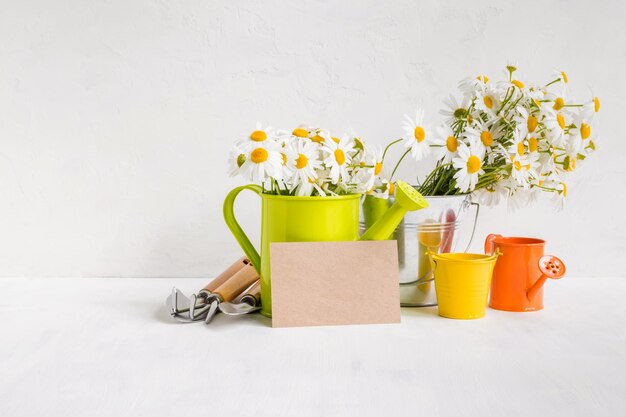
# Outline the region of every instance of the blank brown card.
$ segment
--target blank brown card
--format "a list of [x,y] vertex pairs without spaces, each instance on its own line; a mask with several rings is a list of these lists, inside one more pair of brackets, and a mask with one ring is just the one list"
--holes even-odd
[[272,327],[278,327],[361,324],[400,323],[399,278],[396,241],[356,241],[354,242],[310,242],[272,243],[270,247],[272,291]]

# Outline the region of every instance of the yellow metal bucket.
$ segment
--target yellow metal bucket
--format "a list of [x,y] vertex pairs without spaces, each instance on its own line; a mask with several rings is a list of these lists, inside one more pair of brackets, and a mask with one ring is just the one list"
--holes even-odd
[[486,308],[493,270],[499,254],[487,255],[462,253],[447,253],[437,254],[429,252],[430,261],[434,273],[435,287],[437,296],[439,316],[456,319],[474,319],[484,317]]

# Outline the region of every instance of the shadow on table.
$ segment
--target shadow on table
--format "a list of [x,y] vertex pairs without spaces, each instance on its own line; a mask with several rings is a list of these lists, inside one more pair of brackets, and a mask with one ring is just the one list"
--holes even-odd
[[182,325],[189,324],[201,325],[213,328],[217,328],[235,325],[238,323],[244,323],[255,326],[271,327],[271,319],[268,318],[258,313],[255,313],[238,316],[226,316],[228,315],[218,313],[213,319],[209,325],[205,325],[203,321],[190,322],[179,320],[171,316],[166,306],[159,306],[153,310],[153,318],[162,323],[167,324]]
[[438,306],[431,306],[427,307],[401,307],[401,314],[404,316],[438,316]]

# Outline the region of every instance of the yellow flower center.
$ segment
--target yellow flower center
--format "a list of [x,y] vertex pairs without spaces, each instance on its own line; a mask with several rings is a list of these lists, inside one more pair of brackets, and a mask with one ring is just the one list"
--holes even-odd
[[296,165],[297,169],[301,169],[307,166],[308,164],[308,158],[303,154],[299,154],[298,158],[296,160]]
[[518,80],[511,80],[512,84],[513,84],[520,89],[523,89],[525,84]]
[[559,110],[563,108],[565,104],[564,99],[561,97],[557,97],[554,102],[553,109],[558,111]]
[[483,99],[483,101],[485,105],[488,109],[492,109],[493,107],[493,99],[489,96],[485,96]]
[[486,146],[491,146],[493,142],[493,138],[491,132],[489,131],[483,131],[480,136],[481,142]]
[[532,152],[533,152],[537,151],[538,147],[538,141],[536,138],[532,137],[529,140],[529,151]]
[[308,131],[305,129],[301,128],[297,128],[292,131],[293,136],[304,138],[308,137]]
[[446,140],[446,146],[449,152],[456,152],[456,151],[458,147],[458,142],[457,138],[453,136],[449,136]]
[[424,129],[420,126],[416,126],[414,130],[414,136],[418,143],[420,143],[425,139],[426,133]]
[[374,171],[374,175],[379,175],[382,170],[382,162],[378,162],[375,164]]
[[583,123],[582,122],[580,129],[581,136],[583,140],[588,139],[591,133],[591,128],[589,124]]
[[246,156],[243,154],[239,154],[236,161],[238,167],[241,167],[246,160]]
[[361,168],[366,166],[366,162],[365,161],[361,161],[360,160],[359,165]]
[[467,169],[469,174],[473,174],[479,171],[481,167],[481,163],[480,159],[476,156],[472,155],[468,158],[467,163]]
[[389,182],[388,185],[388,191],[389,195],[394,195],[395,191],[395,185],[391,182]]
[[255,163],[260,163],[265,162],[268,158],[268,153],[266,149],[262,148],[257,148],[252,151],[250,155],[250,159]]
[[282,160],[282,164],[285,165],[286,165],[287,161],[287,156],[283,153],[281,153]]
[[339,144],[340,140],[339,138],[334,137],[330,138],[337,144]]
[[567,195],[567,188],[566,183],[562,182],[561,184],[563,188],[563,197],[566,197]]
[[267,133],[261,130],[254,130],[250,135],[250,139],[257,142],[261,142],[266,140],[267,138]]
[[597,113],[600,109],[600,102],[598,98],[599,97],[594,97],[594,111]]
[[318,134],[317,134],[311,138],[311,141],[318,143],[322,143],[326,140],[323,137]]
[[336,149],[334,152],[335,158],[337,162],[339,165],[343,165],[345,161],[345,153],[340,149]]
[[490,79],[486,76],[484,75],[480,75],[476,77],[476,79],[486,84],[489,80]]
[[519,156],[523,156],[525,151],[525,148],[523,142],[519,142],[517,146],[517,152]]
[[313,184],[317,181],[313,178],[309,177],[307,179],[310,184]]
[[537,127],[538,123],[536,116],[530,115],[527,120],[527,127],[529,132],[534,132]]
[[560,113],[559,112],[556,116],[556,120],[561,129],[564,129],[565,127],[565,123],[564,116]]
[[467,119],[468,123],[471,124],[473,123],[473,119],[474,120],[472,115],[470,114],[468,114]]
[[568,78],[566,73],[565,72],[561,72],[561,75],[563,82],[567,84],[568,82]]
[[516,170],[516,171],[520,171],[522,167],[520,162],[519,161],[515,161],[513,165]]

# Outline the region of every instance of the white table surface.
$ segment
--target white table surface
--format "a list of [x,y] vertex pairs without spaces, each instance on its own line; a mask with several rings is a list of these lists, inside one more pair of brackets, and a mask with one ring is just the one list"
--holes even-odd
[[402,309],[402,324],[280,329],[271,329],[269,320],[258,315],[234,318],[219,315],[211,325],[175,323],[169,316],[163,302],[174,284],[187,293],[202,287],[206,280],[194,279],[0,279],[0,416],[176,416],[456,416],[626,416],[626,278],[570,278],[548,283],[543,312],[511,313],[489,310],[484,320],[460,321],[437,317],[436,308]]

